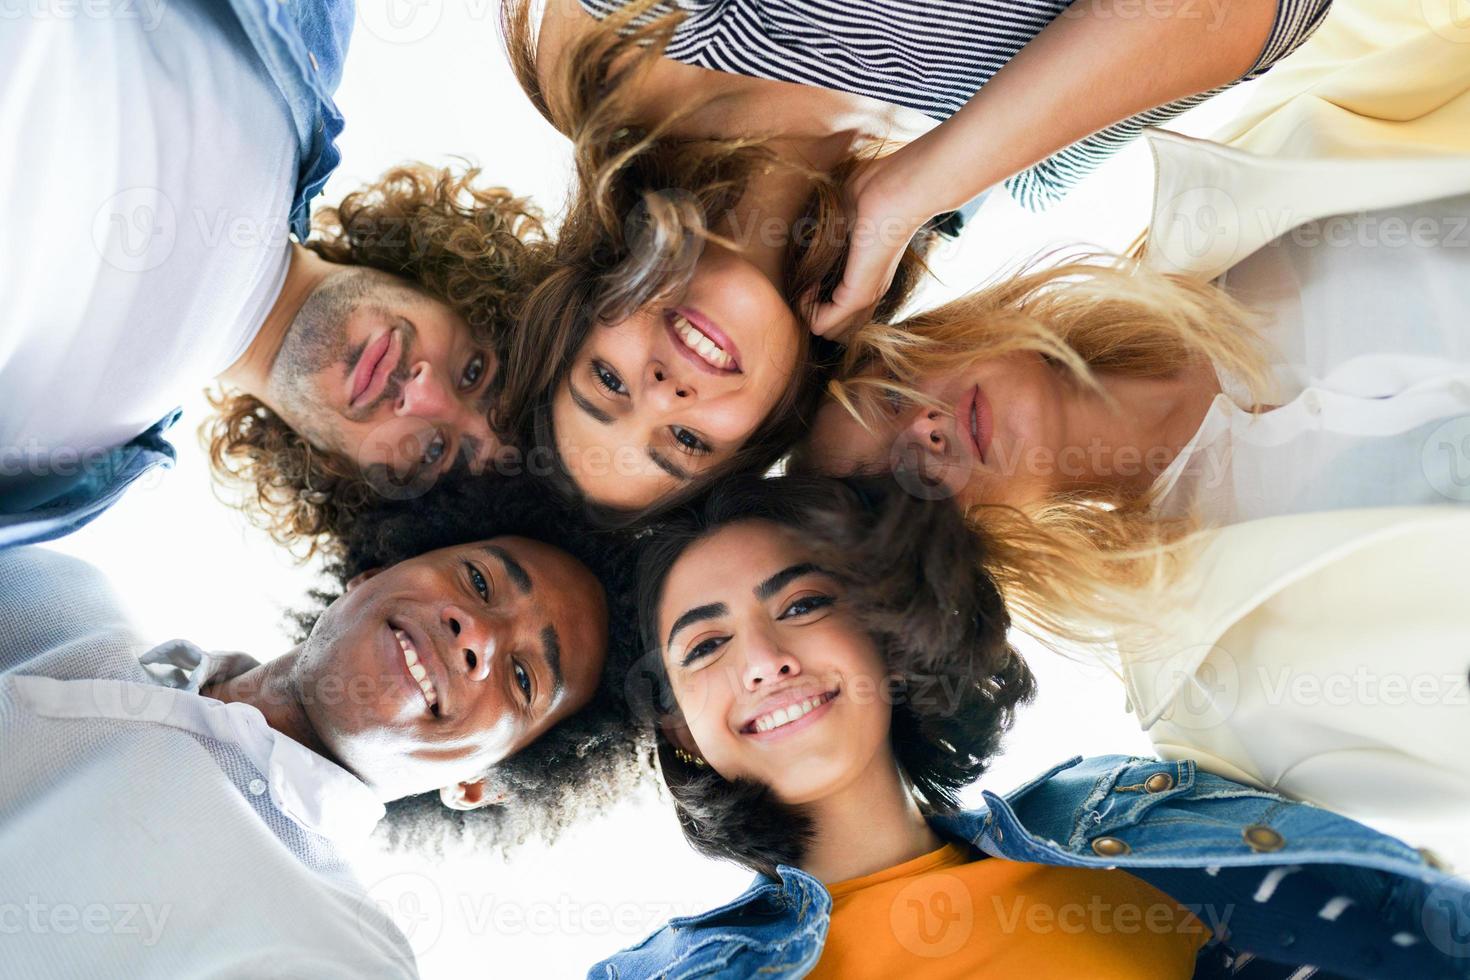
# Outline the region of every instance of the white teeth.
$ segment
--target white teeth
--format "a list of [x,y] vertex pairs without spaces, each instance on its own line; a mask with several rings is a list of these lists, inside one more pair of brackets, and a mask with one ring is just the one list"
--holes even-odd
[[758,732],[766,732],[794,722],[822,705],[831,699],[832,695],[824,694],[771,712],[756,719],[752,727]]
[[419,663],[418,655],[406,633],[400,630],[394,630],[394,635],[398,642],[403,654],[405,662],[411,675],[418,684],[427,701],[431,706],[437,704],[437,693],[425,667]]
[[734,367],[734,359],[683,316],[675,314],[672,321],[675,331],[686,346],[701,356],[706,362],[719,369],[728,370]]

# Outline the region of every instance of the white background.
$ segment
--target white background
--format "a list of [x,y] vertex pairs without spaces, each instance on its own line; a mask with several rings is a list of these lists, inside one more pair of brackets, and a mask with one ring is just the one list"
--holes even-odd
[[[449,977],[458,969],[491,976],[577,977],[598,958],[642,938],[671,914],[697,911],[733,897],[750,878],[745,871],[699,859],[682,843],[667,802],[651,791],[567,835],[551,848],[532,842],[506,862],[484,855],[459,855],[442,864],[411,855],[362,854],[361,877],[373,896],[397,913],[428,977]],[[359,0],[359,19],[338,100],[349,124],[341,141],[345,162],[329,184],[325,200],[335,200],[389,165],[412,158],[447,164],[457,157],[481,163],[490,179],[536,199],[553,215],[564,199],[568,158],[566,142],[540,119],[516,87],[498,42],[495,0]],[[193,432],[208,411],[201,395],[181,391],[186,415],[173,434],[180,453],[177,469],[148,479],[93,525],[52,547],[89,559],[110,575],[151,640],[184,636],[208,648],[245,650],[264,660],[289,646],[282,612],[301,603],[316,569],[299,565],[213,497],[205,460]],[[925,303],[963,291],[1005,266],[1052,245],[1082,243],[1119,249],[1142,228],[1152,176],[1146,149],[1137,145],[1111,162],[1060,206],[1042,216],[1022,212],[1002,193],[993,194],[959,246],[948,247],[934,265],[942,281],[926,294]],[[1126,713],[1122,687],[1107,673],[1036,652],[1031,661],[1040,681],[1041,697],[1023,715],[983,787],[1001,792],[1074,753],[1147,752],[1147,742]],[[1239,101],[1239,90],[1200,110],[1177,128],[1204,134]]]

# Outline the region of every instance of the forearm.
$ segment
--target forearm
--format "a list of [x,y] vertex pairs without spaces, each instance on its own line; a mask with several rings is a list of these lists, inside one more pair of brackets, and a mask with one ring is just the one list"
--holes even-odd
[[988,188],[1098,130],[1147,109],[1233,82],[1252,68],[1274,24],[1278,0],[1080,0],[1031,41],[952,118],[894,155],[894,193],[923,197],[922,210],[938,213],[958,207]]

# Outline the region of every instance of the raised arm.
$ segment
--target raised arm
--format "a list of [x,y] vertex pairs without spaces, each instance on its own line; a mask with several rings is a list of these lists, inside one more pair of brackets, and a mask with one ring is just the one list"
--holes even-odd
[[816,333],[835,337],[867,313],[886,288],[907,241],[933,216],[959,207],[983,191],[1094,132],[1147,109],[1228,84],[1253,69],[1276,21],[1278,0],[1077,0],[992,77],[959,112],[920,138],[858,172],[848,190],[856,218],[853,246],[841,285],[813,319]]

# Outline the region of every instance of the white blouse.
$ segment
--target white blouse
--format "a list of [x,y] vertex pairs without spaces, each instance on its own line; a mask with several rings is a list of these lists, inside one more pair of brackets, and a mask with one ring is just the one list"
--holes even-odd
[[1194,437],[1154,484],[1161,515],[1175,517],[1193,512],[1208,526],[1222,526],[1269,516],[1364,507],[1470,502],[1470,194],[1466,195],[1311,222],[1284,234],[1231,268],[1219,281],[1236,299],[1268,316],[1267,338],[1273,346],[1274,408],[1254,414],[1241,387],[1227,378]]

